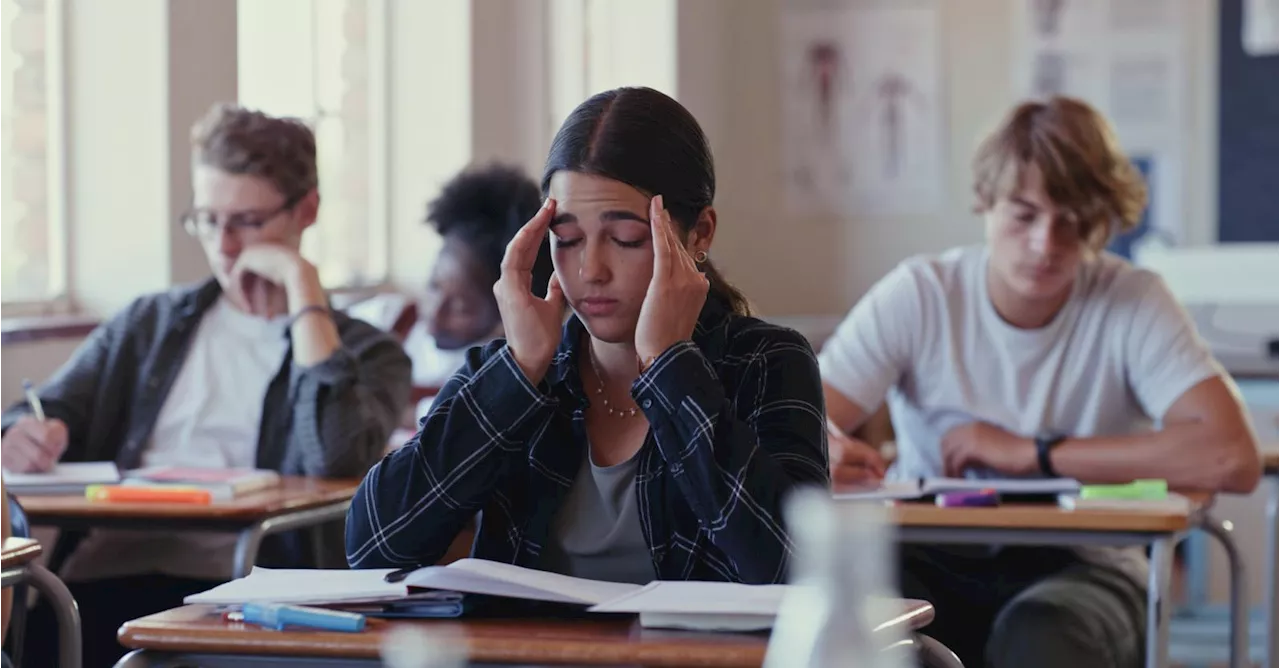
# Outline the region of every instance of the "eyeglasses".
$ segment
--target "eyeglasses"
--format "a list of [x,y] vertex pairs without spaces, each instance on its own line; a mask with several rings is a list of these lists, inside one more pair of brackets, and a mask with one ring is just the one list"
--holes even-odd
[[[296,206],[307,193],[305,193],[288,198],[280,207],[270,211],[245,211],[232,213],[222,216],[223,221],[222,225],[228,233],[260,232],[272,219]],[[180,221],[186,232],[193,236],[208,239],[214,238],[217,234],[219,226],[219,213],[206,209],[192,209],[183,214]]]

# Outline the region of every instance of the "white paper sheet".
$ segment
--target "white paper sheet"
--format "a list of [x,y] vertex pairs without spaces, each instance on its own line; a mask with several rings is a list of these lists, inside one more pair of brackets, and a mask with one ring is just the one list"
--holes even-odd
[[255,567],[248,576],[228,582],[208,591],[186,597],[183,603],[192,604],[237,605],[249,602],[267,602],[301,604],[318,604],[399,598],[409,593],[405,583],[386,583],[383,578],[395,569],[340,570],[336,569],[272,569]]
[[1068,478],[997,479],[932,478],[925,480],[921,490],[925,494],[934,494],[948,492],[973,491],[992,489],[998,493],[1013,494],[1052,494],[1078,492],[1081,484],[1076,480]]
[[527,599],[588,605],[598,604],[641,589],[639,585],[583,579],[486,560],[467,558],[442,567],[427,567],[414,572],[405,580],[405,584],[412,586]]
[[1243,0],[1242,40],[1244,51],[1251,56],[1259,56],[1276,55],[1280,44],[1280,3],[1276,0]]
[[[795,593],[795,585],[749,585],[736,583],[693,581],[661,581],[652,583],[630,594],[591,608],[590,612],[639,614],[642,626],[650,627],[721,631],[758,631],[772,628],[786,597]],[[915,602],[905,600],[876,598],[867,601],[872,623],[878,626],[885,624]]]
[[878,501],[913,499],[941,493],[952,492],[977,491],[987,489],[1006,494],[1043,494],[1048,495],[1079,492],[1080,484],[1077,480],[1066,478],[1006,479],[930,478],[922,480],[902,481],[888,481],[877,488],[834,493],[833,498],[844,501]]
[[592,612],[612,612],[635,613],[649,612],[672,613],[776,615],[788,589],[788,585],[753,585],[725,582],[687,581],[658,581],[649,584],[630,593],[591,608]]
[[58,463],[52,471],[41,473],[16,473],[6,470],[2,472],[6,489],[13,493],[74,493],[78,490],[83,493],[83,488],[91,484],[112,484],[120,481],[120,474],[114,462],[85,462],[81,463]]

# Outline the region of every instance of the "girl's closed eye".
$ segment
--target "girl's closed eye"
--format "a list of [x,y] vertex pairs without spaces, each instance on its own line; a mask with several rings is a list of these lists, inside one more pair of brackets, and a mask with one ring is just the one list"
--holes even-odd
[[580,243],[582,239],[581,237],[573,238],[564,238],[556,236],[555,239],[555,246],[558,248],[570,248]]
[[633,239],[614,237],[614,240],[619,246],[627,248],[638,248],[644,245],[648,238],[647,236],[636,239]]

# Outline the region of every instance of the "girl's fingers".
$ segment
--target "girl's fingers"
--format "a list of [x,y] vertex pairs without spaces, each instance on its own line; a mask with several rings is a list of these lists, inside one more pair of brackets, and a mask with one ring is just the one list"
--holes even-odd
[[665,277],[670,273],[672,262],[669,237],[670,233],[666,218],[661,194],[651,198],[650,211],[651,235],[654,254],[654,265],[653,276],[658,277]]
[[537,258],[537,252],[554,214],[556,203],[554,199],[548,198],[543,204],[542,208],[514,235],[506,250],[502,263],[502,272],[531,272]]

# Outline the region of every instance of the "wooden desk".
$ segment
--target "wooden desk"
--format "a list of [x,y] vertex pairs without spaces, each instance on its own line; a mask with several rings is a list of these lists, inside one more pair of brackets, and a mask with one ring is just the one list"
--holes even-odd
[[[1193,511],[1188,515],[1163,511],[1064,510],[1055,505],[1035,504],[1010,504],[987,508],[940,508],[930,503],[902,502],[892,505],[889,519],[897,525],[897,537],[901,542],[927,544],[1082,546],[1151,546],[1151,564],[1148,585],[1146,650],[1147,666],[1167,666],[1170,595],[1173,550],[1177,541],[1193,528],[1204,528],[1212,533],[1216,528],[1208,521],[1208,509],[1212,502],[1212,495],[1204,493],[1185,494],[1193,501]],[[1232,583],[1243,583],[1242,564],[1232,563]],[[1234,547],[1227,535],[1215,533],[1230,553]],[[1233,587],[1233,604],[1237,592]]]
[[[392,622],[372,618],[365,633],[345,633],[299,630],[273,631],[242,623],[223,621],[210,606],[187,606],[126,623],[118,634],[122,645],[144,651],[131,654],[129,666],[168,665],[162,662],[179,658],[203,666],[211,655],[225,658],[227,663],[246,668],[271,660],[270,666],[305,665],[319,657],[351,659],[344,666],[376,666],[384,633],[393,624],[412,624],[464,639],[469,661],[491,664],[531,664],[750,667],[761,666],[769,639],[763,634],[711,633],[644,629],[635,620],[423,620]],[[910,601],[902,616],[882,625],[880,629],[915,632],[933,620],[933,606],[921,601]],[[297,663],[283,662],[287,656]]]
[[343,519],[360,480],[324,479],[285,477],[278,487],[207,505],[160,503],[106,503],[89,501],[82,495],[23,495],[18,497],[31,524],[71,529],[114,528],[141,530],[206,530],[239,532],[233,577],[245,576],[253,565],[263,536],[285,531],[313,527],[328,522]]
[[4,539],[0,555],[0,570],[7,571],[24,566],[39,557],[42,552],[42,548],[39,542],[29,538],[12,537]]
[[[41,544],[35,539],[13,537],[5,539],[0,549],[0,586],[8,588],[29,582],[36,590],[49,599],[57,617],[59,645],[59,666],[77,668],[81,666],[81,631],[77,605],[67,588],[54,574],[35,562],[42,552]],[[21,633],[22,629],[15,629],[15,633]]]
[[[893,507],[893,521],[901,528],[961,528],[994,529],[1025,531],[1149,533],[1168,533],[1185,531],[1194,526],[1195,513],[1188,515],[1163,511],[1125,512],[1092,509],[1080,510],[1065,510],[1054,505],[1032,504],[1011,504],[987,508],[942,508],[930,503],[903,503]],[[1193,505],[1198,511],[1210,501],[1209,495],[1191,494]]]

